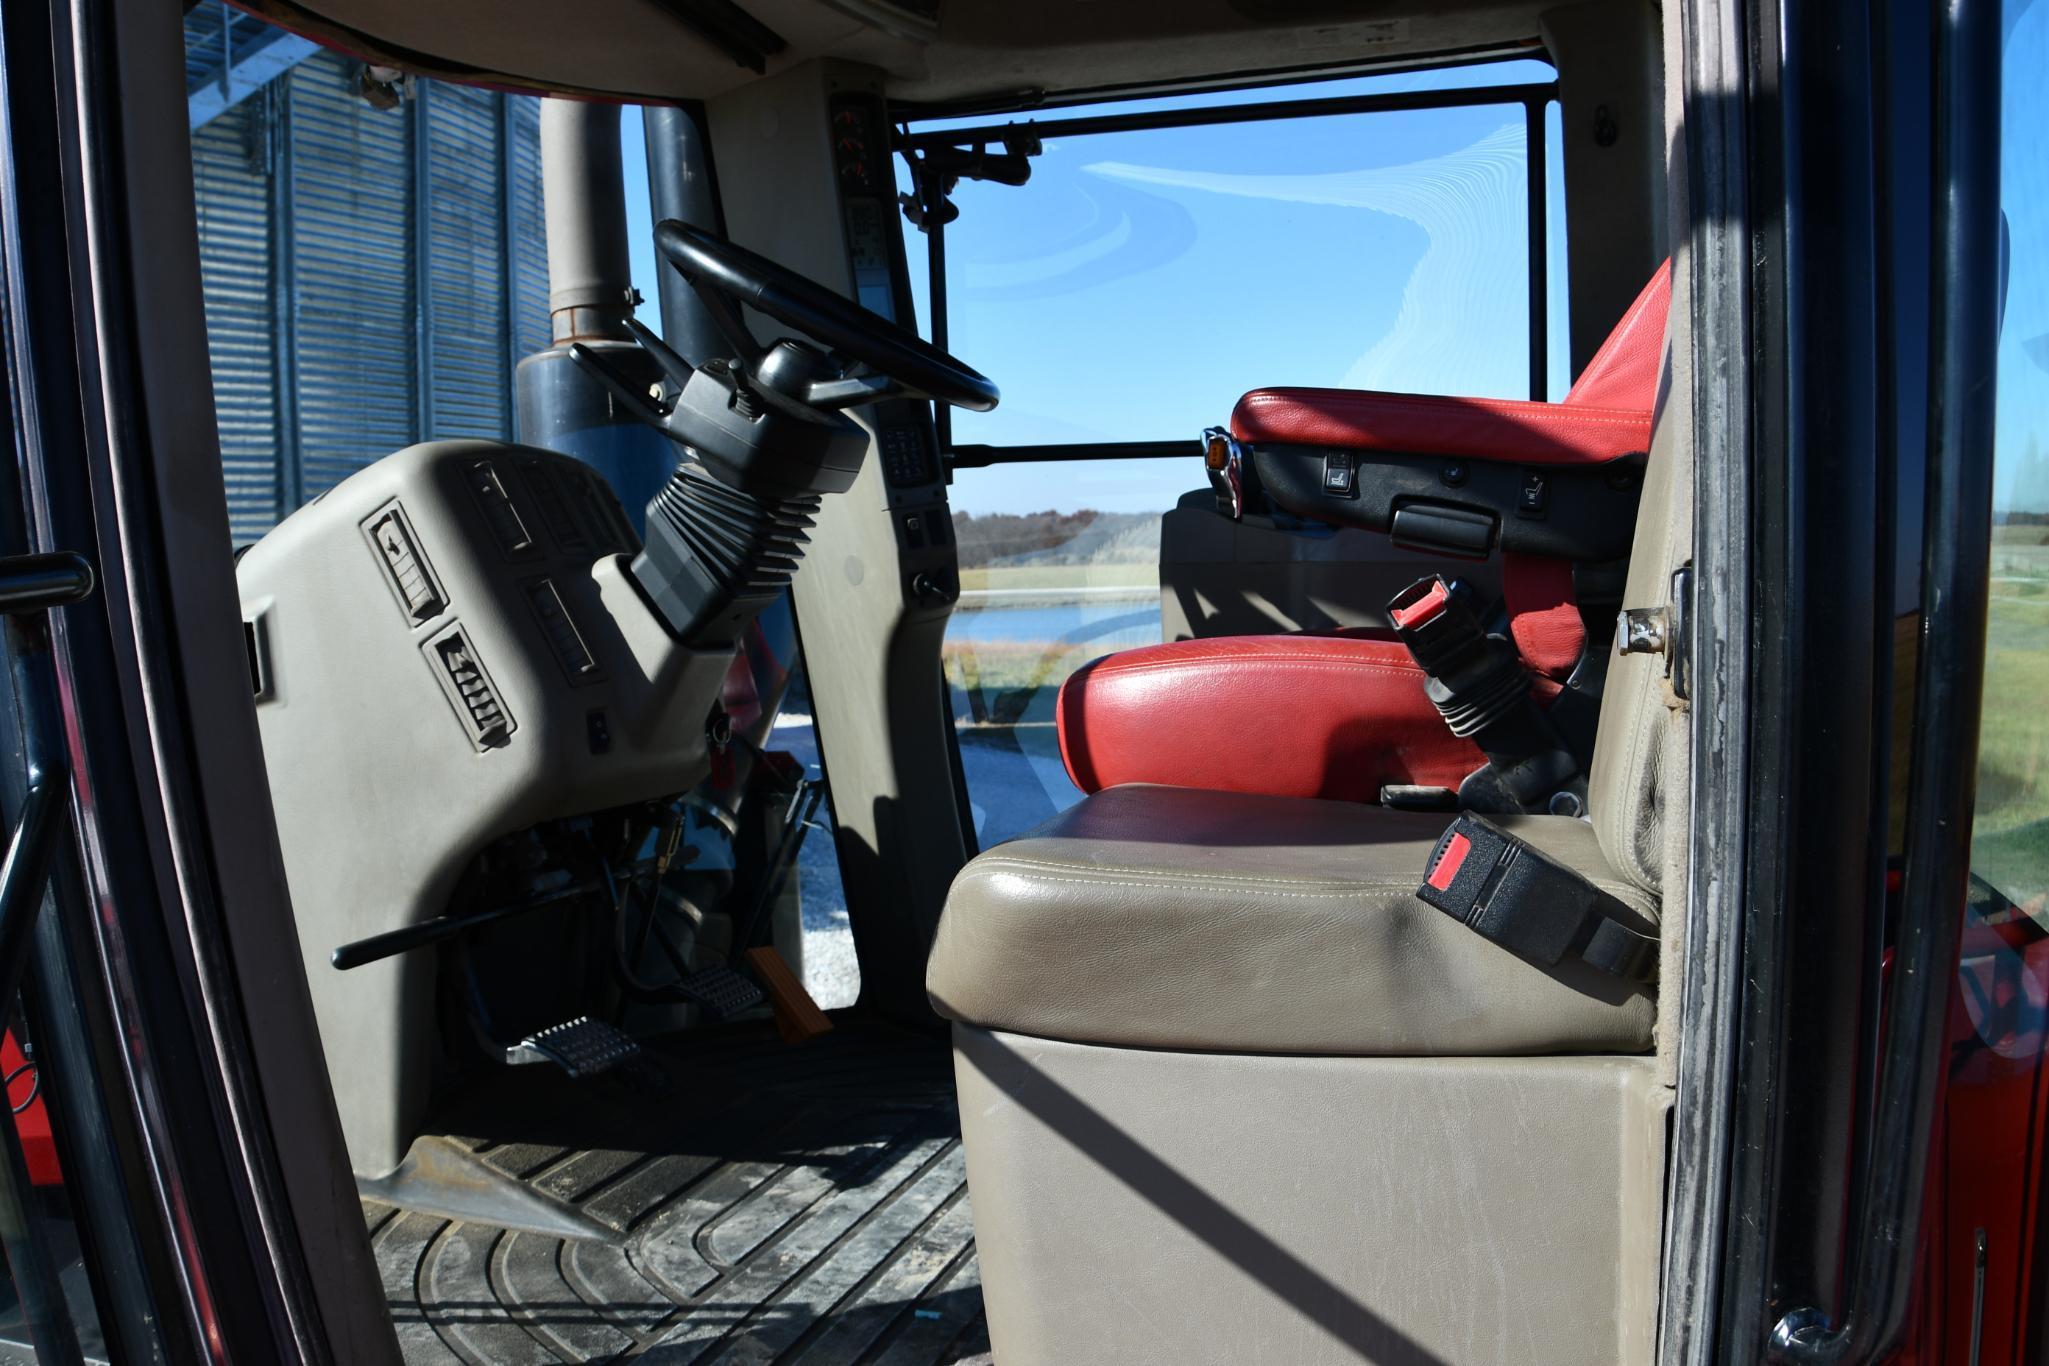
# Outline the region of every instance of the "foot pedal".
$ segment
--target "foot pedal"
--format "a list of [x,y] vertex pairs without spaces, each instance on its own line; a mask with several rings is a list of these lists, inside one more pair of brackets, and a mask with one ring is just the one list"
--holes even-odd
[[761,989],[752,981],[729,967],[711,966],[700,970],[681,980],[676,987],[680,993],[716,1018],[723,1019],[760,1005],[766,999]]
[[506,1063],[523,1064],[547,1061],[557,1063],[574,1079],[599,1075],[638,1057],[642,1051],[635,1040],[615,1027],[588,1017],[581,1017],[537,1032],[506,1050]]
[[823,1013],[774,947],[763,946],[745,951],[743,959],[759,978],[771,1002],[779,1032],[786,1043],[800,1043],[832,1031],[832,1021]]

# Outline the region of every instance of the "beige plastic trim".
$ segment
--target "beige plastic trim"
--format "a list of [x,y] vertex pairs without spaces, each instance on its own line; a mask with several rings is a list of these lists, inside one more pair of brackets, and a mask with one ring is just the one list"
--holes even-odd
[[418,1132],[432,1098],[437,1036],[432,952],[409,954],[342,972],[328,962],[335,947],[444,913],[466,865],[489,840],[550,820],[688,791],[706,770],[704,721],[732,662],[732,651],[694,652],[676,644],[623,570],[632,534],[588,467],[554,453],[480,440],[416,445],[365,468],[287,518],[243,556],[237,569],[245,619],[258,623],[265,693],[256,708],[305,970],[353,1168],[368,1177],[391,1171]]
[[1006,1366],[1382,1363],[1386,1366],[1616,1366],[1649,1360],[1658,1255],[1664,1099],[1647,1058],[1385,1059],[1224,1056],[1074,1045],[956,1026],[956,1070],[986,1307],[996,1359]]

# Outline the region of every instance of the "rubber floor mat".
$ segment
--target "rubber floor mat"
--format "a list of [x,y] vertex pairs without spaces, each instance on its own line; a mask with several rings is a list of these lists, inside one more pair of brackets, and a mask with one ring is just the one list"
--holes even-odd
[[882,1027],[843,1021],[831,1035],[794,1047],[752,1028],[651,1043],[632,1069],[579,1083],[545,1065],[505,1069],[450,1109],[413,1151],[428,1179],[376,1187],[363,1206],[401,1345],[408,1363],[537,1363],[597,1361],[829,1366],[960,1366],[990,1361],[948,1055],[942,1042]]

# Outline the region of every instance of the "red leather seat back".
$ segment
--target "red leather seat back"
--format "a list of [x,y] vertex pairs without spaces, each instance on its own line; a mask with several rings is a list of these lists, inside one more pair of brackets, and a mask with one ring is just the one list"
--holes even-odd
[[1570,404],[1636,410],[1649,414],[1655,406],[1663,346],[1670,305],[1671,263],[1669,259],[1662,263],[1574,383],[1563,402]]
[[1503,591],[1512,637],[1526,666],[1540,678],[1563,684],[1570,677],[1584,652],[1586,632],[1574,592],[1571,563],[1553,558],[1503,552]]
[[1661,264],[1578,378],[1563,403],[1300,387],[1263,388],[1246,393],[1233,410],[1230,429],[1238,440],[1251,443],[1299,444],[1454,456],[1527,465],[1566,465],[1599,463],[1647,449],[1670,301],[1670,260]]

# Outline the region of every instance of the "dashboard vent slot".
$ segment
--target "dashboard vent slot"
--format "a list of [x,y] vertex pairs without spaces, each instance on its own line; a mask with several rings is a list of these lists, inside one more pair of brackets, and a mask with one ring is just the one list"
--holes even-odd
[[458,624],[436,636],[425,649],[440,684],[460,720],[464,723],[472,743],[480,751],[506,744],[515,726],[472,643]]
[[395,501],[385,505],[363,524],[363,530],[386,575],[387,582],[411,624],[417,626],[445,612],[448,602],[419,548],[419,542],[402,507]]
[[520,465],[523,480],[550,534],[562,552],[581,555],[591,552],[592,543],[557,480],[544,462],[537,460],[525,460]]
[[597,665],[552,580],[542,580],[526,586],[527,595],[558,662],[572,683],[595,682],[601,676]]
[[602,550],[611,553],[623,553],[635,548],[636,537],[613,489],[594,471],[582,473],[574,482],[589,525],[598,531]]
[[465,472],[469,487],[499,546],[511,558],[524,558],[538,551],[533,537],[512,501],[493,462],[479,459],[468,465]]

